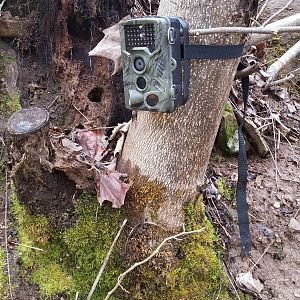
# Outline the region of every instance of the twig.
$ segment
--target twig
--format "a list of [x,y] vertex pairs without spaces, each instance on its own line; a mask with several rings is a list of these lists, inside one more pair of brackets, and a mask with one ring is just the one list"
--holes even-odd
[[240,79],[240,78],[248,76],[260,70],[261,68],[259,64],[257,63],[258,64],[250,65],[244,69],[236,72],[235,77],[234,79],[237,80],[235,79]]
[[211,34],[224,33],[239,33],[248,34],[252,33],[263,34],[271,34],[275,35],[279,33],[281,33],[300,32],[300,26],[290,26],[284,27],[268,28],[264,27],[260,26],[262,27],[219,27],[213,28],[199,29],[195,29],[189,30],[189,35],[197,35],[195,36]]
[[[300,26],[300,13],[297,13],[297,14],[284,18],[269,24],[264,27],[267,29],[274,29],[280,27],[299,26]],[[248,49],[251,45],[255,45],[266,40],[267,40],[273,36],[269,34],[251,34],[251,36],[247,43],[246,49],[247,47]]]
[[52,102],[51,102],[47,108],[47,109],[51,108],[51,107],[56,101],[59,97],[59,96],[58,94]]
[[273,245],[274,241],[271,241],[264,251],[263,253],[259,258],[253,265],[249,270],[248,272],[250,273],[255,268],[259,262],[263,257],[271,246]]
[[127,222],[127,219],[125,219],[122,224],[110,247],[109,251],[108,251],[100,269],[99,272],[87,297],[87,300],[90,300],[102,275],[105,268],[108,262],[109,258],[116,243],[123,229]]
[[275,171],[275,178],[277,189],[278,187],[278,172],[277,155],[276,138],[275,127],[276,129],[275,125],[274,118],[272,118],[272,125],[273,129],[274,143],[275,148],[274,151],[274,155]]
[[81,115],[90,123],[90,120],[76,107],[75,104],[72,103],[72,105],[80,114]]
[[118,276],[118,279],[116,284],[112,290],[108,292],[104,300],[108,300],[110,297],[114,292],[120,285],[126,275],[132,271],[137,267],[145,263],[155,256],[164,245],[164,244],[173,239],[186,235],[199,233],[205,230],[206,228],[204,227],[202,228],[197,230],[182,232],[178,234],[171,236],[163,240],[160,244],[155,250],[155,251],[142,261],[138,262],[133,265],[123,273]]
[[0,5],[0,17],[2,13],[2,9],[6,1],[7,0],[3,0]]
[[5,197],[5,218],[4,222],[5,230],[5,243],[6,255],[7,267],[8,279],[9,289],[10,299],[13,300],[12,288],[11,283],[10,266],[9,259],[8,240],[8,236],[7,232],[8,226],[8,172],[6,168],[5,170],[5,182],[6,186]]
[[285,6],[280,9],[275,13],[268,18],[262,25],[263,26],[264,26],[270,23],[270,21],[274,19],[277,16],[291,5],[294,0],[290,0]]
[[268,83],[274,80],[274,79],[282,68],[286,65],[297,56],[300,52],[300,41],[299,41],[286,52],[274,63],[268,68],[266,72],[269,76],[268,80],[267,84]]
[[22,244],[11,241],[10,243],[23,247],[28,248],[35,250],[44,252],[46,250],[44,250],[40,248],[35,247],[24,244]]
[[259,18],[262,14],[267,6],[267,5],[270,0],[266,0],[262,7],[258,13],[255,19],[256,20],[260,19]]
[[273,86],[281,84],[294,78],[296,76],[293,74],[291,74],[281,79],[273,81],[268,82],[262,90],[263,91],[264,91]]
[[76,292],[75,299],[76,300],[78,300],[79,296],[79,292]]
[[225,267],[225,272],[227,276],[228,280],[229,278],[230,283],[232,286],[238,299],[238,300],[242,300],[241,299],[239,296],[238,292],[236,288],[236,284],[233,282],[234,278],[231,273],[229,269],[225,263],[223,261],[224,269]]

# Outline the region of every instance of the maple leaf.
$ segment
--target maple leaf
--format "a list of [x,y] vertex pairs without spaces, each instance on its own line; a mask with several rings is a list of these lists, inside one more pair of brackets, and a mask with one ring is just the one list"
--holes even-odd
[[103,158],[105,150],[107,149],[108,143],[107,139],[106,138],[105,131],[100,129],[96,129],[98,130],[90,130],[88,131],[84,130],[77,132],[77,136],[79,143],[82,148],[83,153],[90,157],[95,161],[99,162]]
[[107,173],[103,172],[98,172],[95,180],[96,182],[97,198],[100,205],[106,200],[112,202],[112,207],[116,208],[120,208],[124,204],[125,196],[131,185],[130,183],[125,183],[121,178],[127,175],[119,173],[117,170],[108,170],[107,168],[108,172]]

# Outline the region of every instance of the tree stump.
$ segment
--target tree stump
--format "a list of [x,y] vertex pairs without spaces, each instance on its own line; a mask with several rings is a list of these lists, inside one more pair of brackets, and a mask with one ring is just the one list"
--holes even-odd
[[74,182],[68,179],[64,173],[53,169],[51,161],[54,155],[49,136],[49,114],[45,109],[37,107],[31,107],[33,108],[23,109],[13,114],[9,120],[7,126],[9,137],[9,157],[13,166],[12,171],[12,175],[16,188],[17,195],[21,204],[25,204],[30,213],[47,215],[51,217],[50,219],[55,220],[55,225],[61,225],[62,215],[67,212],[73,212],[73,206],[72,199],[76,190]]

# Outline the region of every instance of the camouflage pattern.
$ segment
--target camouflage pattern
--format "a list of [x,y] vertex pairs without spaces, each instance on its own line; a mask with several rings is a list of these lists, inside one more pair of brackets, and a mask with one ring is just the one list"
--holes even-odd
[[172,56],[171,44],[168,37],[170,25],[170,19],[166,17],[152,17],[134,18],[130,20],[120,22],[121,47],[123,63],[123,72],[125,99],[126,108],[133,110],[141,110],[163,112],[173,112],[177,105],[173,102],[176,100],[175,92],[176,93],[173,83],[173,71],[182,67],[177,66],[178,62]]

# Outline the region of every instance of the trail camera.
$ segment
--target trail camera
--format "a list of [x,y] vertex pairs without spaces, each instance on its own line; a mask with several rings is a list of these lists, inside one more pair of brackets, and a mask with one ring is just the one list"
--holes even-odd
[[243,45],[224,46],[216,45],[209,46],[205,45],[189,45],[188,25],[184,19],[179,17],[163,17],[147,16],[149,17],[135,18],[120,22],[121,47],[123,63],[123,73],[125,97],[125,103],[127,108],[133,110],[141,110],[163,112],[173,112],[177,107],[186,103],[188,99],[188,92],[190,76],[190,72],[189,59],[194,58],[202,59],[231,58],[239,57],[242,53]]

